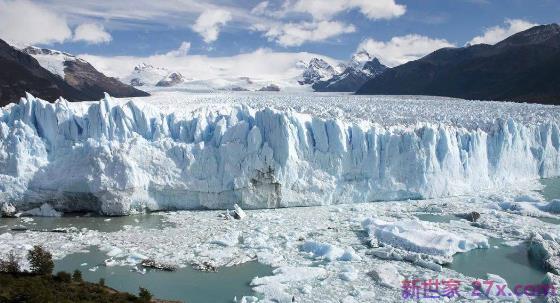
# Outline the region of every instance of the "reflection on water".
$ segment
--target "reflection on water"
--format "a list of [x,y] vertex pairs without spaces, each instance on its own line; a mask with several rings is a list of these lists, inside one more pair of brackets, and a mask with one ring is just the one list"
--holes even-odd
[[15,230],[28,230],[51,231],[61,229],[75,228],[80,229],[84,228],[104,232],[113,232],[121,230],[126,226],[137,227],[145,229],[161,229],[173,226],[173,224],[165,221],[165,216],[157,213],[143,214],[127,216],[115,217],[85,216],[79,216],[68,214],[62,217],[34,217],[12,218],[0,218],[0,233]]
[[503,245],[498,239],[490,239],[490,243],[491,247],[487,249],[476,249],[463,253],[459,253],[454,256],[452,264],[448,265],[449,268],[468,276],[483,279],[487,278],[486,273],[497,274],[506,280],[511,288],[519,284],[525,285],[530,284],[538,284],[542,283],[545,277],[546,271],[543,270],[528,257],[526,244],[522,244],[515,246],[509,246]]
[[248,262],[234,267],[220,268],[218,272],[208,272],[196,271],[190,267],[179,269],[173,272],[168,272],[156,270],[148,270],[145,274],[141,274],[128,267],[117,266],[109,267],[102,265],[107,257],[103,252],[94,249],[87,253],[73,254],[55,262],[55,272],[60,271],[72,272],[76,269],[81,270],[85,281],[98,282],[100,278],[104,278],[106,285],[121,291],[137,294],[139,287],[146,287],[157,299],[178,300],[191,303],[224,302],[232,302],[235,295],[239,299],[245,295],[254,295],[249,284],[252,279],[257,276],[267,276],[272,274],[272,268],[257,262]]

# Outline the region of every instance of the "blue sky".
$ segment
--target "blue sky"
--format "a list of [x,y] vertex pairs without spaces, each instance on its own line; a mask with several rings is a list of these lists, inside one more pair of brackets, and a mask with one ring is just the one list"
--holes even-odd
[[[264,46],[275,50],[304,51],[323,54],[340,59],[348,58],[356,49],[360,42],[368,38],[384,41],[394,37],[413,33],[435,38],[442,38],[458,45],[463,45],[474,37],[482,34],[486,28],[502,25],[506,19],[520,19],[539,24],[554,23],[559,21],[560,13],[560,1],[546,0],[481,1],[455,0],[428,0],[400,1],[395,2],[406,5],[406,12],[403,16],[387,20],[371,20],[356,10],[346,11],[334,18],[355,25],[356,31],[321,41],[304,43],[298,46],[282,46],[263,37],[262,33],[251,31],[241,25],[226,24],[221,31],[218,39],[210,44],[204,43],[203,38],[188,27],[179,27],[175,24],[167,25],[147,23],[139,28],[110,30],[113,37],[111,43],[96,45],[84,43],[65,43],[59,47],[74,53],[89,53],[101,55],[136,55],[141,56],[166,52],[177,47],[183,41],[188,41],[192,44],[190,52],[194,54],[208,54],[212,56],[226,56],[253,51]],[[259,1],[248,1],[245,7],[257,5]]]
[[560,14],[560,1],[554,0],[299,0],[242,1],[226,0],[205,1],[183,0],[153,1],[149,0],[99,1],[45,0],[39,1],[17,0],[0,0],[0,37],[16,43],[41,45],[73,53],[101,56],[149,56],[168,53],[186,42],[185,54],[224,57],[253,52],[264,48],[277,52],[312,52],[345,61],[360,48],[373,52],[390,66],[418,57],[444,46],[462,46],[479,35],[478,42],[491,43],[500,38],[533,25],[558,22]]

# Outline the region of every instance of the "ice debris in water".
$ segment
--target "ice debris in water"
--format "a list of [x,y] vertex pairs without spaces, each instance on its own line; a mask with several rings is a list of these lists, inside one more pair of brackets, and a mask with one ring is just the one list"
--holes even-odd
[[0,211],[0,217],[15,217],[16,215],[17,210],[16,209],[11,203],[5,202],[1,204]]
[[62,213],[55,210],[50,204],[46,203],[44,203],[38,208],[36,208],[26,211],[21,214],[29,216],[48,217],[58,217],[62,216]]
[[317,242],[313,241],[307,241],[301,246],[301,250],[304,252],[310,253],[313,257],[330,261],[338,260],[339,261],[348,261],[361,260],[360,256],[357,255],[354,250],[350,247],[343,249],[339,247],[326,243]]
[[383,263],[378,266],[372,270],[369,274],[372,278],[379,282],[383,286],[391,288],[398,288],[402,284],[403,278],[399,273],[396,267],[390,263]]
[[245,218],[246,216],[246,214],[241,207],[236,204],[234,204],[234,218],[241,220]]
[[362,222],[362,225],[372,239],[374,239],[381,244],[403,249],[403,250],[437,256],[449,257],[458,252],[463,252],[478,248],[489,248],[488,238],[483,235],[471,232],[467,234],[457,234],[447,231],[429,223],[413,220],[387,221],[376,218],[368,218]]

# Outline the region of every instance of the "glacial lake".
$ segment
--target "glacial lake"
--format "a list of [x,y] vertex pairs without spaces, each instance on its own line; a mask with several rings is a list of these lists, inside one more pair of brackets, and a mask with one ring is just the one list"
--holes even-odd
[[499,275],[508,282],[508,286],[512,289],[517,285],[539,284],[543,283],[546,273],[535,263],[528,257],[526,244],[511,246],[504,245],[500,239],[489,239],[490,248],[486,249],[476,249],[463,253],[456,254],[453,258],[453,263],[447,266],[449,268],[468,276],[486,280],[488,273]]
[[[81,271],[85,280],[92,282],[98,282],[100,278],[104,278],[106,285],[121,291],[137,294],[140,286],[146,288],[158,299],[175,300],[192,303],[223,302],[232,302],[235,295],[239,300],[243,296],[255,295],[249,284],[254,277],[272,275],[272,268],[257,262],[249,262],[233,267],[219,268],[217,272],[206,272],[195,270],[190,267],[180,268],[173,272],[149,269],[143,275],[129,266],[115,266],[105,267],[104,260],[110,258],[103,252],[91,247],[90,252],[71,254],[60,260],[55,260],[55,272],[62,271],[72,272],[77,269]],[[175,225],[166,221],[166,217],[160,213],[146,214],[116,217],[87,216],[72,214],[66,214],[62,217],[39,217],[5,218],[0,219],[0,234],[6,232],[15,232],[28,230],[49,232],[58,231],[70,228],[96,230],[102,232],[115,232],[130,227],[138,227],[144,229],[163,229]]]
[[[130,267],[120,266],[105,267],[104,261],[109,256],[95,248],[91,248],[90,252],[73,254],[55,262],[55,271],[63,271],[72,272],[77,269],[81,270],[86,281],[97,282],[103,277],[107,286],[137,295],[139,287],[146,287],[158,299],[186,301],[190,303],[223,302],[232,302],[234,297],[240,300],[242,296],[255,295],[249,284],[254,277],[271,275],[273,268],[256,262],[249,262],[234,267],[220,268],[218,272],[205,272],[194,270],[190,266],[171,272],[148,269],[143,275]],[[487,273],[497,274],[507,280],[510,287],[520,284],[541,284],[547,273],[528,259],[526,245],[506,246],[498,239],[491,239],[489,249],[477,249],[455,255],[452,263],[446,267],[468,276],[483,279],[487,278]],[[86,216],[70,214],[57,218],[36,217],[30,218],[4,218],[0,220],[0,233],[17,230],[27,230],[52,231],[69,228],[97,230],[103,232],[114,232],[130,227],[139,227],[143,229],[162,229],[166,227],[173,227],[173,223],[166,221],[166,217],[160,213],[115,217]],[[560,198],[560,178],[541,179],[544,188],[539,192],[548,200]],[[418,213],[413,215],[424,221],[446,223],[461,219],[451,214]],[[541,218],[546,222],[560,225],[560,218]]]
[[233,302],[234,296],[240,300],[242,296],[255,295],[248,283],[256,276],[267,276],[272,274],[272,268],[257,262],[249,262],[233,267],[219,268],[218,272],[205,272],[194,270],[190,266],[171,272],[148,269],[144,275],[130,267],[120,266],[104,266],[104,260],[108,258],[105,253],[93,248],[90,252],[71,254],[60,260],[55,261],[55,272],[64,271],[71,273],[77,269],[81,271],[84,279],[91,282],[97,282],[103,277],[107,286],[134,294],[138,294],[139,287],[147,288],[157,299],[174,300],[191,303],[227,303]]
[[549,201],[555,199],[560,199],[560,177],[554,177],[556,178],[551,178],[541,179],[540,182],[544,187],[540,192],[547,201]]
[[[500,239],[490,239],[490,248],[486,249],[475,249],[465,253],[459,253],[454,256],[453,263],[446,267],[468,276],[481,279],[487,279],[487,273],[499,275],[507,281],[510,288],[512,288],[516,285],[541,284],[546,276],[546,271],[540,268],[539,265],[528,257],[526,244],[523,243],[515,246],[504,245]],[[560,178],[549,178],[539,180],[545,186],[540,192],[547,202],[553,199],[560,199]],[[449,214],[438,214],[425,213],[421,214],[415,214],[420,220],[439,223],[448,223],[453,220],[461,219]],[[555,217],[549,218],[544,217],[537,219],[552,224],[560,225],[560,219]]]

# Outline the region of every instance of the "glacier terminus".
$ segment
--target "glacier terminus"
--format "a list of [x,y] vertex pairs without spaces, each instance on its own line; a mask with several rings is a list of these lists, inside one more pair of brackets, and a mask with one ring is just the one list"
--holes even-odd
[[71,103],[61,99],[51,104],[29,95],[18,103],[0,109],[0,204],[10,205],[22,211],[38,207],[46,202],[59,212],[92,211],[107,215],[123,215],[145,211],[199,209],[232,209],[235,203],[246,209],[291,207],[379,201],[433,198],[473,193],[480,190],[512,186],[516,183],[560,175],[560,155],[559,110],[553,106],[473,101],[437,97],[343,96],[279,94],[194,95],[163,92],[149,98],[115,99],[107,95],[97,102]]

